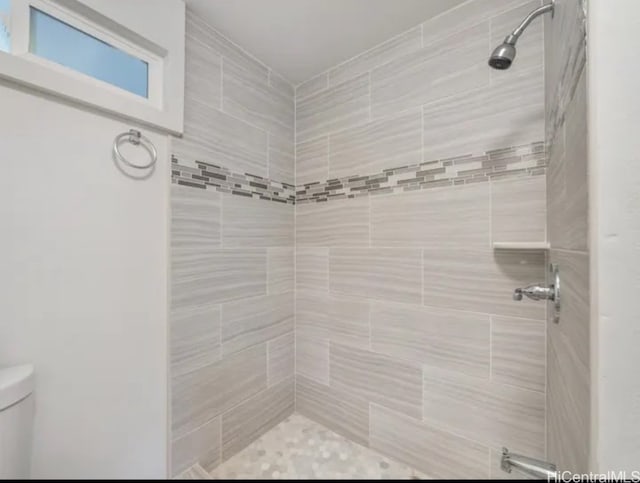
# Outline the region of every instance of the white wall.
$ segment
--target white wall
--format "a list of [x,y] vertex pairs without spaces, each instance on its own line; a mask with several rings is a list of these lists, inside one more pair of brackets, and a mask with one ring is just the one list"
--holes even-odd
[[0,188],[0,366],[33,361],[37,370],[33,477],[75,478],[165,477],[167,461],[167,257],[168,182],[167,137],[144,129],[160,152],[156,171],[146,180],[129,179],[115,167],[110,153],[114,137],[133,126],[0,84],[0,150],[3,166]]
[[640,42],[640,3],[636,0],[593,0],[589,2],[588,58],[589,108],[591,204],[590,237],[592,260],[591,270],[593,311],[592,330],[592,382],[594,403],[592,432],[593,440],[592,469],[599,471],[614,470],[640,470],[640,352],[640,189],[640,99],[637,94],[640,83],[640,64],[637,59]]

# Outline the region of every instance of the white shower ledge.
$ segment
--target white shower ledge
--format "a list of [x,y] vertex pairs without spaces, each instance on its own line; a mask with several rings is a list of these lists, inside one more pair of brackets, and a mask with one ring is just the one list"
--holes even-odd
[[551,247],[548,242],[493,242],[493,248],[497,250],[547,250]]

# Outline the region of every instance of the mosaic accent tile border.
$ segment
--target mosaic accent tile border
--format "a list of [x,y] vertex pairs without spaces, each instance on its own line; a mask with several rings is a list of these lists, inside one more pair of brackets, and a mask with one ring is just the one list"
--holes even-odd
[[295,204],[295,187],[289,184],[276,181],[247,173],[243,174],[235,173],[226,168],[211,163],[200,161],[191,162],[188,164],[195,164],[195,167],[183,163],[173,154],[171,162],[172,183],[199,189],[212,189],[220,192],[289,204]]
[[542,175],[546,173],[547,157],[544,141],[490,151],[478,156],[468,155],[424,162],[417,164],[386,169],[381,172],[369,175],[356,175],[296,186],[247,173],[235,173],[224,167],[201,161],[184,163],[172,154],[172,183],[199,189],[213,189],[220,192],[289,204],[317,202],[324,202],[332,199],[351,198],[380,194],[401,192],[482,182],[498,179],[517,177]]
[[322,202],[342,198],[352,198],[377,194],[391,193],[482,182],[497,179],[516,177],[542,175],[546,172],[547,158],[544,141],[490,151],[478,156],[469,155],[423,162],[419,164],[386,169],[379,173],[365,176],[356,175],[319,182],[308,183],[297,187],[296,194],[296,203]]

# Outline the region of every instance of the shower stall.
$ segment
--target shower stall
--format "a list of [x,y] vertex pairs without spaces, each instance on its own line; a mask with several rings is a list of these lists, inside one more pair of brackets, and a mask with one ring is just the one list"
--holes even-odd
[[[171,321],[172,474],[211,473],[219,477],[357,477],[478,478],[510,476],[501,470],[502,448],[576,471],[585,468],[588,451],[589,389],[587,384],[589,340],[584,310],[588,303],[585,49],[584,12],[580,1],[564,0],[543,6],[538,0],[468,0],[294,87],[218,31],[202,2],[187,2],[185,136],[172,139]],[[553,281],[548,264],[558,265],[562,282],[560,313],[541,299]],[[536,283],[523,297],[512,297],[515,289]]]

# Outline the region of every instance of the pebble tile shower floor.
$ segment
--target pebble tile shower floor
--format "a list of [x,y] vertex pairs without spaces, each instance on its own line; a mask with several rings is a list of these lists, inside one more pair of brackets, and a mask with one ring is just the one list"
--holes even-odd
[[249,446],[214,470],[211,474],[212,479],[429,479],[425,475],[403,464],[383,456],[370,449],[353,442],[298,414],[294,414],[255,441]]

